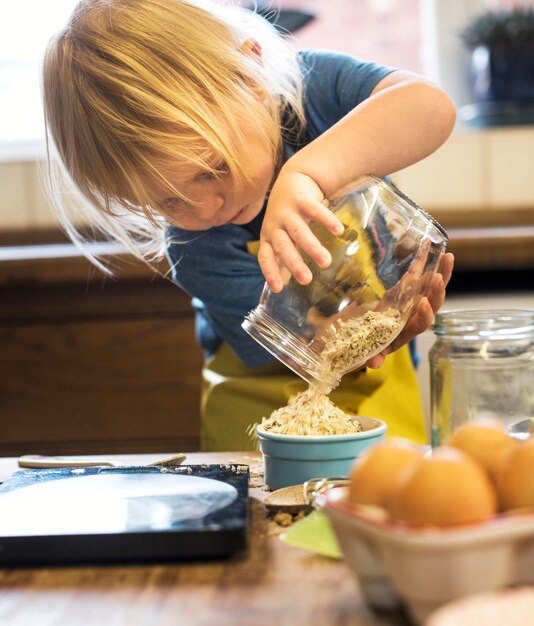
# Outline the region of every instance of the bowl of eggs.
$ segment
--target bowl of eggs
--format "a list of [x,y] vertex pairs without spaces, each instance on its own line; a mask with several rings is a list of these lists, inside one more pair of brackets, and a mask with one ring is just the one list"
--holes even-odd
[[463,425],[441,446],[426,454],[419,448],[404,440],[389,440],[363,453],[353,466],[348,487],[331,489],[320,497],[318,504],[328,516],[346,561],[357,577],[368,604],[382,610],[405,606],[415,623],[422,624],[435,609],[452,600],[513,585],[534,585],[534,435],[524,441],[511,438],[498,423],[474,420]]

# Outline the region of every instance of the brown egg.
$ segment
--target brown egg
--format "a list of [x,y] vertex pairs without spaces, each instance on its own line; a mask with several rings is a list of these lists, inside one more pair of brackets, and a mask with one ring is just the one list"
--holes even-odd
[[534,438],[531,437],[523,443],[520,443],[506,458],[497,477],[497,490],[502,510],[507,510],[525,507],[534,507]]
[[496,492],[485,470],[467,454],[455,448],[443,446],[434,450],[432,456],[423,458],[403,471],[397,480],[391,493],[388,509],[393,518],[415,524],[431,524],[441,526],[480,521],[494,514],[497,509],[497,501]]
[[495,479],[502,462],[512,449],[519,445],[518,441],[509,436],[498,421],[487,419],[478,419],[463,424],[447,439],[446,444],[464,451],[481,464],[488,472],[491,477]]
[[390,492],[396,478],[405,467],[421,459],[422,453],[418,447],[404,439],[394,439],[369,449],[355,461],[350,477],[349,498],[352,503],[385,507]]

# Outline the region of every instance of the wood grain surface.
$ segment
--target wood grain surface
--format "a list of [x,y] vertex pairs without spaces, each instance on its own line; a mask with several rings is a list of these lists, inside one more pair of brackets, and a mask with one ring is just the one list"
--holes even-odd
[[[407,620],[398,613],[376,614],[365,605],[357,581],[344,562],[319,556],[287,545],[278,538],[282,529],[267,517],[262,501],[266,492],[261,487],[261,479],[257,479],[251,490],[251,514],[250,547],[248,553],[229,560],[191,563],[94,567],[0,569],[0,625],[14,626],[298,626],[407,626]],[[259,455],[248,453],[188,454],[188,463],[212,462],[245,463],[256,469],[260,467]],[[6,476],[16,468],[14,459],[0,461],[0,476]],[[116,457],[121,460],[150,462],[155,456]]]
[[189,296],[169,281],[150,274],[146,268],[138,267],[137,273],[121,274],[116,280],[97,275],[85,258],[47,256],[41,253],[41,257],[0,261],[0,415],[0,454],[10,455],[30,453],[67,454],[146,452],[177,448],[185,450],[198,450],[200,425],[199,415],[202,354],[195,340],[194,319]]

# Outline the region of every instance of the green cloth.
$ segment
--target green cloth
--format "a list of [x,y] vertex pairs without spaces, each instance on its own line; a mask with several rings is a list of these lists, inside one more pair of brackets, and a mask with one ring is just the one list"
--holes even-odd
[[287,531],[280,535],[281,540],[290,545],[316,553],[321,555],[335,559],[342,559],[342,553],[331,525],[326,515],[322,512],[318,510],[314,510],[308,515],[290,526]]

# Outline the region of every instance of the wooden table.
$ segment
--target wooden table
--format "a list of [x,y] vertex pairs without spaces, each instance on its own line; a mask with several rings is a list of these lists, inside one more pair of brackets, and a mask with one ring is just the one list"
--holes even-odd
[[[365,606],[356,580],[344,562],[323,557],[286,545],[278,536],[283,529],[267,517],[262,501],[266,492],[260,477],[252,476],[250,493],[251,515],[250,547],[246,555],[228,560],[191,563],[66,567],[16,568],[0,569],[0,625],[5,626],[177,626],[182,624],[197,626],[406,626],[407,620],[399,614],[376,614]],[[186,463],[236,463],[250,465],[253,476],[261,471],[261,458],[255,453],[192,453],[187,455]],[[144,464],[166,455],[119,455],[115,459],[134,464]],[[0,481],[4,481],[18,466],[15,458],[0,459]]]

